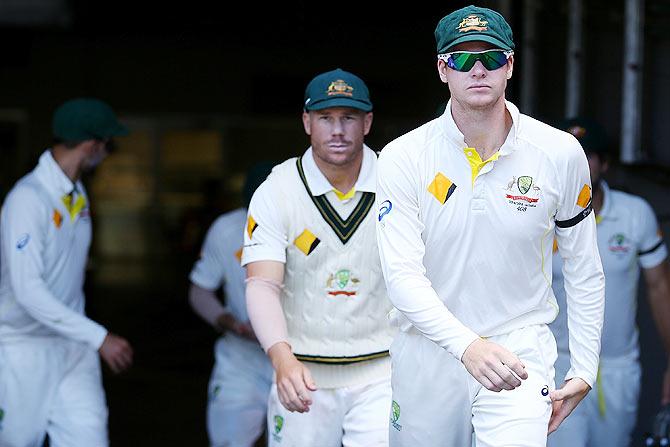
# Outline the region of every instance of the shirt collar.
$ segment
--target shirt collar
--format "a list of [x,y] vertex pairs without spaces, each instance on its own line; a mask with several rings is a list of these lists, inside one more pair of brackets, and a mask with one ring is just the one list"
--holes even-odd
[[[440,120],[445,136],[460,149],[468,147],[464,140],[464,136],[456,124],[451,113],[451,100],[450,98],[444,112]],[[506,110],[510,113],[513,123],[505,141],[499,150],[502,155],[506,155],[512,152],[517,148],[516,141],[518,132],[520,113],[517,107],[511,101],[505,101]]]
[[80,181],[73,183],[63,171],[54,158],[50,149],[46,149],[40,157],[35,171],[37,175],[49,189],[55,188],[58,195],[70,194],[72,191],[76,190],[81,192],[82,189]]
[[[322,195],[335,189],[329,182],[325,176],[318,167],[314,159],[312,147],[310,146],[302,157],[302,163],[305,176],[311,192],[314,196]],[[366,145],[364,145],[363,152],[363,158],[359,174],[356,182],[354,186],[355,191],[372,192],[374,193],[376,189],[376,162],[375,164],[376,154]],[[346,194],[349,191],[341,191]]]

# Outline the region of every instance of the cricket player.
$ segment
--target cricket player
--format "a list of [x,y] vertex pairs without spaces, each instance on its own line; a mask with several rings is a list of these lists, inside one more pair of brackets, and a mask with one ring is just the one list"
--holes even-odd
[[[636,324],[638,281],[642,272],[652,313],[666,352],[670,352],[670,277],[667,258],[667,250],[653,208],[640,197],[610,188],[602,177],[607,171],[609,163],[609,147],[605,131],[596,121],[582,117],[577,117],[564,122],[562,127],[579,140],[588,158],[593,189],[593,205],[597,226],[597,240],[606,279],[606,301],[600,360],[595,389],[549,439],[550,447],[628,447],[632,443],[631,435],[635,427],[640,390],[641,369],[639,359],[638,330]],[[568,319],[565,313],[566,297],[562,267],[563,263],[556,246],[553,264],[553,289],[561,311],[556,319],[550,326],[557,340],[558,358],[556,365],[556,381],[560,386],[570,366]],[[660,404],[670,403],[670,368],[666,368]]]
[[388,446],[388,413],[390,406],[390,363],[388,352],[393,332],[387,319],[391,306],[386,294],[376,245],[374,223],[377,216],[374,207],[377,155],[363,143],[372,125],[373,114],[367,86],[358,76],[339,68],[317,76],[307,85],[302,120],[311,145],[304,154],[278,165],[254,194],[248,213],[243,260],[247,268],[247,308],[252,325],[275,370],[275,379],[270,394],[268,412],[269,446]]
[[[255,165],[248,171],[243,189],[244,206],[221,215],[211,226],[207,233],[202,249],[200,259],[196,262],[190,275],[189,301],[194,311],[204,320],[222,334],[215,344],[215,363],[208,386],[207,421],[207,431],[211,447],[235,446],[240,447],[251,447],[262,434],[265,428],[268,395],[272,381],[273,370],[268,358],[256,339],[247,317],[245,295],[245,269],[240,265],[243,243],[243,232],[247,216],[247,208],[252,194],[270,172],[272,164],[264,162]],[[223,285],[225,308],[215,293]]]
[[[505,100],[505,87],[514,70],[514,43],[511,29],[500,13],[471,5],[444,16],[436,27],[437,69],[440,80],[448,85],[450,96],[443,115],[389,143],[381,152],[378,169],[377,220],[378,245],[389,296],[395,308],[394,320],[402,328],[391,347],[393,396],[390,432],[390,446],[470,446],[473,439],[478,447],[545,446],[548,432],[553,431],[595,384],[604,304],[604,279],[597,247],[587,160],[576,138],[520,113],[515,105]],[[565,262],[570,340],[571,366],[562,389],[554,390],[555,339],[547,326],[559,313],[551,287],[551,259],[554,234]]]
[[101,378],[100,355],[114,372],[124,371],[132,364],[133,351],[129,343],[86,316],[83,288],[92,227],[89,200],[80,177],[105,159],[111,138],[128,133],[107,104],[97,99],[77,98],[63,103],[55,112],[53,118],[54,145],[42,154],[35,169],[17,182],[5,199],[0,218],[0,447],[41,446],[47,434],[52,447],[99,447],[108,446],[106,401]]

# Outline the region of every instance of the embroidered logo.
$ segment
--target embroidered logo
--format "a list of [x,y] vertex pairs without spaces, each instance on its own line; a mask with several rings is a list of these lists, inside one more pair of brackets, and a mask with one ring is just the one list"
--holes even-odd
[[580,126],[571,126],[571,127],[567,129],[567,132],[571,134],[576,138],[580,138],[584,137],[586,133],[586,129],[584,127]]
[[581,207],[586,209],[591,201],[591,189],[589,185],[585,184],[584,185],[580,191],[576,204]]
[[516,207],[517,211],[524,212],[529,208],[535,208],[540,199],[539,195],[541,188],[534,184],[534,179],[530,176],[525,176],[513,176],[512,178],[503,189],[507,192],[505,196],[509,204]]
[[348,297],[356,295],[359,288],[360,280],[352,275],[351,271],[347,269],[341,269],[336,272],[329,275],[326,284],[326,288],[328,295],[335,296],[343,295]]
[[438,172],[433,180],[429,185],[427,189],[441,204],[444,204],[453,194],[457,187],[452,181],[440,172]]
[[62,215],[58,210],[54,209],[52,219],[56,227],[56,228],[60,229],[63,219]]
[[249,238],[251,239],[254,231],[258,228],[258,225],[254,219],[250,214],[247,221],[247,233]]
[[17,241],[16,246],[16,248],[20,251],[24,249],[26,247],[30,240],[30,235],[26,233],[22,235],[21,235]]
[[611,252],[618,255],[624,255],[630,251],[631,247],[627,238],[623,233],[617,233],[612,236],[608,241],[608,247]]
[[393,206],[391,201],[387,200],[385,200],[381,205],[379,212],[378,219],[381,222],[383,218],[386,214],[389,214],[392,209]]
[[541,390],[541,395],[545,397],[548,396],[549,392],[549,388],[546,384]]
[[331,82],[327,89],[327,95],[329,96],[338,95],[342,95],[350,97],[353,95],[353,88],[344,81],[342,80],[338,80]]
[[294,240],[294,245],[307,256],[311,254],[316,248],[319,245],[320,241],[313,233],[306,229]]
[[401,431],[402,427],[398,422],[400,418],[400,407],[398,403],[394,400],[393,399],[392,404],[390,419],[391,424],[396,430]]
[[284,423],[284,419],[282,416],[278,415],[274,415],[273,419],[274,425],[274,431],[272,435],[275,441],[279,443],[282,439],[283,438],[279,435],[283,428]]
[[474,14],[466,17],[460,22],[457,28],[458,32],[481,31],[488,30],[488,21],[484,20],[480,17]]

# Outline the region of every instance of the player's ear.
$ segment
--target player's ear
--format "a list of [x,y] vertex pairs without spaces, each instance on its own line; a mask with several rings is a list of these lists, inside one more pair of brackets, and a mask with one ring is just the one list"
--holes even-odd
[[311,121],[309,112],[303,110],[302,119],[305,132],[308,136],[311,136]]
[[513,72],[513,65],[514,61],[513,56],[510,56],[507,63],[507,70],[506,77],[508,80],[511,79]]
[[446,64],[443,60],[439,59],[438,59],[437,63],[437,67],[438,73],[440,78],[443,83],[447,83],[447,72],[448,68]]

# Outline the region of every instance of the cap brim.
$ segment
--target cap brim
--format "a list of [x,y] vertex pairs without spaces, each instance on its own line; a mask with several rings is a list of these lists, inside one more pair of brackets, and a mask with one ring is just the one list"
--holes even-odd
[[498,48],[506,50],[514,50],[510,46],[506,44],[501,40],[489,35],[478,34],[474,33],[467,33],[469,34],[460,37],[456,39],[450,43],[449,47],[439,52],[438,54],[443,54],[448,52],[455,46],[462,43],[467,42],[478,41],[490,43]]
[[349,98],[333,98],[329,99],[310,104],[304,108],[308,111],[322,110],[327,108],[338,107],[347,107],[356,109],[361,110],[365,112],[370,112],[373,108],[372,104],[364,102]]
[[125,136],[129,134],[129,129],[124,125],[120,123],[116,123],[118,124],[112,129],[108,133],[107,137],[110,137]]

